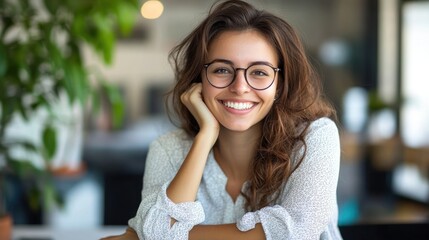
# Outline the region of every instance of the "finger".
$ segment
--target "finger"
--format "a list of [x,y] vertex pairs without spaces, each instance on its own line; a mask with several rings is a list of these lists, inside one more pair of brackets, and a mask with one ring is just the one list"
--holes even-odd
[[197,100],[201,99],[202,84],[200,83],[193,83],[190,88],[181,95],[181,100],[185,105],[189,106],[188,104],[192,102],[196,102],[194,101]]
[[192,91],[195,86],[195,83],[191,85],[186,91],[181,94],[181,98],[180,96],[182,102],[187,101],[187,99],[189,99],[190,92]]

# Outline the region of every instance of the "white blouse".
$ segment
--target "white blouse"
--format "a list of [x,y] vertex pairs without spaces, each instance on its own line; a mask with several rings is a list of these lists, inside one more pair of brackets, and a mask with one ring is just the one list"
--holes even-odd
[[[176,204],[171,201],[166,195],[166,188],[179,169],[191,146],[193,140],[182,130],[176,130],[160,137],[151,144],[146,162],[141,202],[135,217],[129,220],[129,224],[137,233],[140,239],[152,239],[156,240],[167,239],[187,240],[189,231],[197,224],[215,224],[236,223],[238,230],[246,231],[254,228],[256,223],[261,223],[267,240],[304,239],[342,239],[337,225],[338,211],[336,196],[340,159],[340,148],[338,130],[334,122],[327,118],[322,118],[310,124],[310,130],[306,137],[307,153],[302,163],[293,173],[283,187],[282,192],[276,203],[254,212],[245,212],[244,207],[245,199],[241,194],[234,202],[226,190],[227,178],[215,160],[212,152],[210,152],[199,188],[196,201]],[[177,219],[176,223],[170,228],[170,218]],[[299,154],[303,151],[301,147]]]

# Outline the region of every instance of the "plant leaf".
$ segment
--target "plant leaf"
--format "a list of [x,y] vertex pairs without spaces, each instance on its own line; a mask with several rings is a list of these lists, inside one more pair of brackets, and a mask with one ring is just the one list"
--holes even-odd
[[124,103],[123,101],[122,96],[119,90],[116,86],[106,84],[105,87],[107,94],[109,102],[110,101],[112,108],[112,123],[114,128],[118,128],[122,125],[124,113]]
[[40,209],[41,195],[41,190],[42,192],[44,188],[42,189],[37,189],[37,186],[31,186],[33,187],[29,190],[28,197],[27,195],[29,205],[31,209],[35,210],[39,210]]
[[129,4],[125,3],[123,4],[117,4],[116,11],[117,18],[119,27],[121,34],[126,35],[130,33],[134,26],[134,24],[138,16],[138,12],[137,7],[132,4]]
[[0,45],[0,78],[4,76],[7,70],[7,61],[6,52],[3,47],[4,46]]
[[56,139],[56,133],[55,129],[51,126],[47,125],[49,126],[45,126],[45,127],[42,134],[43,144],[44,151],[46,155],[46,160],[51,161],[55,153],[56,149],[57,140]]
[[19,141],[11,144],[12,145],[21,145],[26,151],[30,151],[34,153],[38,153],[39,151],[39,150],[34,143],[33,143],[29,141]]
[[44,184],[44,186],[42,189],[43,193],[43,197],[45,200],[45,204],[49,205],[53,205],[57,203],[61,204],[62,206],[62,202],[61,198],[57,192],[55,188],[52,184]]
[[35,174],[40,172],[41,170],[35,167],[30,161],[23,159],[17,159],[11,158],[9,155],[8,160],[8,162],[10,167],[13,171],[15,173],[19,176],[23,177],[28,176],[35,175]]

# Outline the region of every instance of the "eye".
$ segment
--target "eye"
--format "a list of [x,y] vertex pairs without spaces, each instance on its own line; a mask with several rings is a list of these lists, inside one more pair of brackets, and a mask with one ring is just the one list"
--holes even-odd
[[249,77],[258,79],[261,78],[266,78],[270,76],[270,74],[267,70],[261,69],[251,69],[253,70],[249,73]]
[[251,78],[260,79],[271,78],[273,75],[274,74],[274,70],[269,66],[265,65],[252,65],[248,70],[248,76]]
[[211,71],[215,74],[231,74],[232,72],[229,68],[221,67],[217,68],[212,70],[214,71]]
[[229,76],[234,74],[234,70],[233,67],[228,65],[229,64],[215,62],[209,66],[208,70],[210,74],[220,76]]
[[255,70],[251,72],[251,75],[259,76],[263,77],[265,76],[269,76],[269,75],[266,71],[260,70]]

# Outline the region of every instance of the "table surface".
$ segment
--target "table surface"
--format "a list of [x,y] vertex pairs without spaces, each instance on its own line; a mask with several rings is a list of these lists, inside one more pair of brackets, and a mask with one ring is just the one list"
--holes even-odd
[[18,226],[14,226],[12,234],[12,240],[77,240],[75,239],[84,240],[96,240],[106,236],[119,235],[125,232],[126,226],[105,226],[93,229],[55,229],[51,227],[47,226],[29,226],[22,225]]

